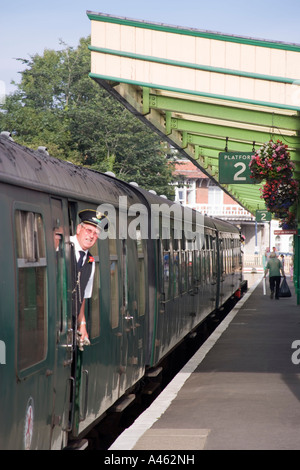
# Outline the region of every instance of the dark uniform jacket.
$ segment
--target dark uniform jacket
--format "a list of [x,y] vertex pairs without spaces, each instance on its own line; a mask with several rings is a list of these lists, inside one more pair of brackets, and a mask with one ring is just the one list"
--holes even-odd
[[81,306],[84,299],[84,295],[87,284],[91,275],[92,269],[92,264],[88,261],[92,255],[88,252],[84,263],[80,269],[77,268],[77,265],[74,245],[70,245],[72,246],[72,261],[73,259],[72,266],[72,308],[73,316],[77,317],[80,311]]

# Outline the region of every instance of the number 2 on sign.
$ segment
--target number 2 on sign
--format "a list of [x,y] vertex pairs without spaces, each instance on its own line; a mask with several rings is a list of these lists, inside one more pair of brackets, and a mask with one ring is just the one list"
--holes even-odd
[[245,181],[246,179],[246,177],[244,176],[240,176],[246,169],[246,164],[242,162],[237,162],[239,163],[235,163],[234,166],[235,168],[240,167],[241,169],[234,174],[234,181]]
[[261,221],[266,221],[267,219],[267,213],[261,213]]

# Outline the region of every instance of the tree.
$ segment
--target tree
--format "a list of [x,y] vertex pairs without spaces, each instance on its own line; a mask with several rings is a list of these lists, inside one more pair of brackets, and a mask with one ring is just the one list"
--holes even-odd
[[159,137],[133,115],[89,77],[90,67],[90,53],[88,49],[90,38],[80,38],[78,48],[74,49],[61,42],[63,49],[56,51],[46,49],[43,55],[35,54],[28,59],[19,59],[26,67],[17,91],[7,98],[0,114],[0,130],[9,130],[20,144],[35,148],[41,145],[46,146],[50,154],[100,171],[114,171],[116,176],[128,181],[133,180],[146,189],[154,189],[160,194],[164,193],[171,198],[173,190],[169,183],[173,181],[172,168],[160,143]]

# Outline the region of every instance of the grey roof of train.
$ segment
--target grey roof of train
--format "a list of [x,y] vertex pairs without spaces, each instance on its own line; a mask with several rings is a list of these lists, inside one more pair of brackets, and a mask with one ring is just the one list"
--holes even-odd
[[129,204],[140,202],[137,195],[128,185],[124,186],[119,180],[110,178],[104,174],[84,168],[62,160],[52,157],[44,152],[40,151],[35,151],[20,145],[10,140],[6,137],[0,136],[0,180],[11,184],[15,184],[50,193],[63,195],[69,197],[78,197],[88,202],[99,204],[104,202],[116,205],[119,203],[119,196],[127,195]]
[[[127,196],[129,205],[146,201],[149,207],[153,204],[161,204],[174,205],[174,201],[168,200],[139,187],[133,186],[114,177],[99,172],[75,165],[69,162],[52,157],[44,151],[30,149],[15,142],[6,136],[0,135],[0,181],[18,185],[41,191],[68,197],[80,198],[84,201],[100,205],[104,202],[115,206],[119,205],[119,196]],[[229,222],[204,216],[204,222],[206,226],[225,231],[232,231],[233,227]],[[183,210],[193,210],[187,208]]]

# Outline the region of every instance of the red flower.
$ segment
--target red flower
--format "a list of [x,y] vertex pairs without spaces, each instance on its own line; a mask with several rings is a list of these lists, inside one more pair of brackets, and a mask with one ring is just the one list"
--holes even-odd
[[93,256],[89,256],[88,262],[90,263],[95,262],[95,260]]
[[258,182],[274,179],[279,176],[280,178],[291,179],[294,167],[294,165],[290,160],[290,155],[287,150],[287,146],[283,144],[279,139],[276,144],[271,140],[264,144],[260,149],[256,151],[249,165],[251,173],[251,178],[255,179]]

